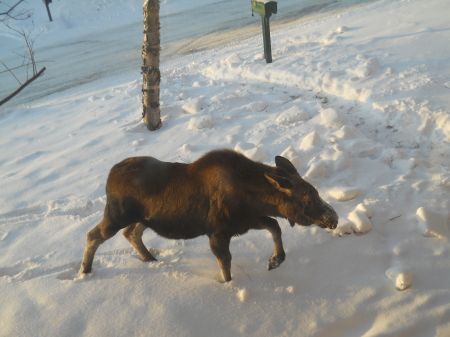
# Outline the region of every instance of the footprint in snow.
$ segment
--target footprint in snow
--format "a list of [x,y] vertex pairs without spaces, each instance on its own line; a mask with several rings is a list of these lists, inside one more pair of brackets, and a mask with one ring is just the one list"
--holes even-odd
[[70,196],[63,199],[53,200],[37,205],[23,208],[0,214],[0,218],[18,218],[16,219],[26,218],[30,216],[41,218],[45,218],[53,216],[62,216],[60,215],[74,216],[87,217],[104,209],[106,202],[105,198],[98,198],[93,200],[84,198]]
[[0,268],[0,277],[6,278],[10,283],[23,282],[55,274],[57,279],[64,280],[76,278],[76,274],[81,262],[82,261],[75,261],[63,265],[50,268],[41,267],[48,259],[47,257],[41,257],[39,258],[29,259],[18,262],[12,266]]

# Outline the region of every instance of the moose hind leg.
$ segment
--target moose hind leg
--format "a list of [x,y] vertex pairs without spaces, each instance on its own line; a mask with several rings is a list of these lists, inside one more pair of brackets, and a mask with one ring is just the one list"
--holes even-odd
[[274,253],[269,260],[268,266],[268,270],[276,269],[285,259],[286,255],[283,247],[282,238],[282,234],[281,229],[278,223],[275,219],[268,217],[261,217],[258,223],[259,229],[266,229],[272,234],[274,246]]
[[211,250],[215,256],[221,269],[225,282],[231,281],[231,261],[232,257],[229,248],[231,237],[227,235],[214,233],[210,237],[210,244]]
[[87,239],[83,259],[80,269],[79,274],[83,274],[90,273],[92,269],[92,265],[95,254],[99,246],[107,240],[112,237],[117,233],[120,228],[115,227],[104,217],[93,229],[88,232],[86,237]]
[[144,261],[157,261],[155,257],[150,253],[143,243],[142,238],[143,232],[148,228],[141,223],[135,223],[125,228],[122,233],[135,249]]

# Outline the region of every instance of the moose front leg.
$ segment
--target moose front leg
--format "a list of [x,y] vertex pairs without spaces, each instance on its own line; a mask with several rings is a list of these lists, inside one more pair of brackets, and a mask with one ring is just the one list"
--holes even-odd
[[282,238],[282,234],[281,229],[276,219],[264,216],[259,219],[256,229],[265,229],[269,231],[272,235],[274,244],[274,253],[269,260],[268,267],[268,271],[278,267],[285,259],[286,255],[283,247]]
[[232,257],[229,248],[230,242],[232,237],[224,234],[214,233],[210,237],[210,244],[211,250],[215,256],[222,271],[225,282],[231,281],[231,261]]

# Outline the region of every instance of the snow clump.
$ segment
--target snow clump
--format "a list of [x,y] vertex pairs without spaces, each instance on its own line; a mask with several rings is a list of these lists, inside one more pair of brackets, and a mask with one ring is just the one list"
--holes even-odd
[[449,231],[444,214],[437,212],[435,212],[421,206],[416,213],[416,217],[418,221],[418,226],[422,233],[426,237],[433,237],[442,238],[449,237]]
[[358,67],[354,70],[355,75],[361,78],[366,77],[367,77],[376,71],[381,65],[378,59],[379,58],[374,57],[369,59],[365,62],[365,65]]
[[204,107],[203,99],[201,98],[194,98],[190,100],[182,106],[182,110],[187,113],[194,114],[196,114],[200,112]]
[[326,127],[330,127],[340,128],[343,126],[344,122],[344,117],[339,114],[335,109],[329,108],[324,110],[323,110],[318,117],[318,123]]
[[279,123],[288,122],[286,123],[291,123],[299,121],[307,120],[309,118],[309,114],[305,111],[296,106],[293,106],[279,115],[276,120]]
[[252,143],[251,143],[240,142],[236,145],[234,150],[245,155],[247,157],[255,161],[262,161],[266,156],[265,152],[264,151],[261,147],[256,147],[256,145]]
[[237,292],[237,296],[240,301],[243,302],[247,301],[250,297],[250,293],[247,289],[243,288],[245,289],[241,289]]
[[355,188],[345,187],[335,187],[328,190],[328,194],[334,199],[341,202],[349,201],[355,199],[359,192],[359,190]]
[[243,107],[249,111],[258,112],[262,111],[266,109],[268,105],[268,103],[264,101],[256,101],[258,102],[253,102]]
[[400,266],[396,267],[392,267],[386,271],[386,275],[394,284],[397,290],[402,291],[407,289],[412,285],[413,279],[413,275],[411,271],[407,268]]
[[182,152],[186,154],[192,152],[194,148],[193,147],[191,144],[184,144],[181,148]]
[[310,133],[303,138],[300,145],[300,150],[306,151],[312,148],[321,146],[322,140],[319,134],[315,131],[314,131]]
[[340,26],[342,27],[338,27],[336,30],[336,32],[341,34],[348,31],[350,29],[346,26]]
[[367,217],[365,213],[357,209],[356,209],[348,215],[348,220],[352,222],[352,227],[355,232],[360,233],[365,233],[369,232],[372,228],[372,224],[368,217]]
[[281,154],[281,156],[287,158],[287,159],[291,159],[298,156],[298,154],[296,150],[291,146],[290,146],[284,150]]
[[188,126],[188,130],[193,130],[202,129],[207,127],[212,126],[215,124],[215,118],[211,116],[206,115],[206,116],[195,117],[191,118]]

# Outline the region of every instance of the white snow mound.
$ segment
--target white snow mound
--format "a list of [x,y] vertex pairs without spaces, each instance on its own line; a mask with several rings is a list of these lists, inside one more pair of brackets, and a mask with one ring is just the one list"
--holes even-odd
[[241,289],[237,292],[237,296],[240,301],[243,302],[247,301],[250,297],[250,293],[247,289],[243,288],[245,289]]
[[202,129],[207,127],[212,126],[215,124],[215,118],[207,115],[207,116],[194,117],[190,119],[189,125],[188,126],[188,130],[193,130]]
[[344,122],[344,117],[339,114],[335,109],[329,108],[324,110],[323,110],[318,117],[318,123],[324,126],[332,128],[340,128],[343,126]]
[[373,212],[371,208],[368,206],[362,203],[361,203],[357,205],[356,210],[357,210],[364,213],[369,219],[373,216]]
[[196,114],[200,112],[204,107],[203,99],[201,98],[194,98],[190,100],[182,106],[182,110],[188,113],[192,114]]
[[449,237],[449,230],[446,221],[445,215],[441,213],[432,211],[424,207],[420,207],[416,213],[416,217],[418,221],[418,226],[420,230],[425,237],[433,237],[442,238]]
[[318,161],[320,162],[313,162],[306,173],[305,172],[305,177],[308,178],[316,178],[323,177],[327,175],[327,171],[325,163]]
[[367,217],[365,213],[357,209],[354,210],[354,211],[349,214],[348,218],[352,223],[352,227],[355,232],[360,233],[365,233],[369,232],[372,228],[372,224],[368,217]]
[[188,144],[184,144],[181,149],[183,153],[187,153],[185,154],[192,152],[194,148],[193,147],[192,145]]
[[335,187],[328,190],[328,194],[335,200],[343,202],[353,200],[358,195],[359,191],[358,189],[349,187]]
[[340,26],[342,27],[338,27],[336,30],[337,33],[341,33],[341,34],[348,31],[350,29],[346,26]]
[[255,161],[262,161],[266,156],[264,150],[260,147],[256,147],[256,145],[251,143],[240,142],[236,145],[234,150],[243,154],[247,157]]
[[311,148],[318,147],[321,145],[322,139],[319,134],[315,131],[313,131],[307,135],[303,138],[300,144],[300,150],[306,151],[310,149]]
[[402,266],[397,266],[399,267],[393,267],[387,270],[386,272],[386,276],[392,281],[395,286],[397,290],[402,291],[408,289],[412,284],[413,280],[413,276],[412,272],[409,269]]
[[284,150],[281,154],[281,156],[286,158],[291,159],[298,156],[298,154],[296,150],[291,146],[288,147],[288,148]]
[[258,112],[262,111],[267,108],[268,104],[267,102],[263,101],[255,101],[257,102],[253,102],[245,106],[244,108],[249,111]]
[[288,122],[286,123],[291,123],[299,121],[307,120],[309,117],[309,113],[301,109],[297,106],[293,106],[279,115],[276,120],[279,123]]

